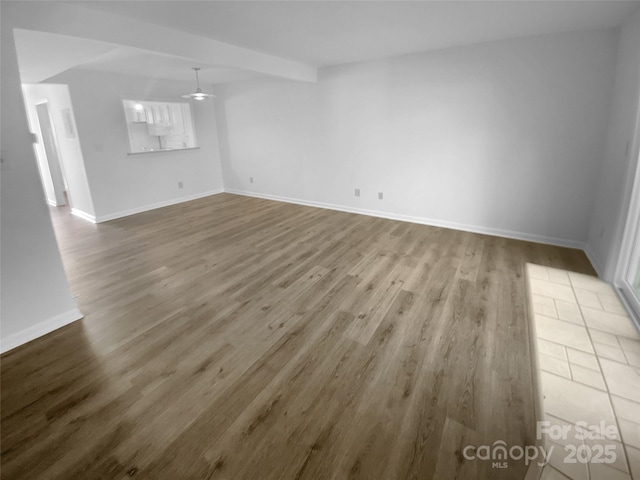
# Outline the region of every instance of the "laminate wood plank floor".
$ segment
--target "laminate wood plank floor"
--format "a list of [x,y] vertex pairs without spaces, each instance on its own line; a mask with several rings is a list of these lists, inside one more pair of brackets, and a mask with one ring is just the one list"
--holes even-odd
[[222,194],[97,225],[72,217],[66,209],[52,209],[52,216],[66,271],[86,318],[5,354],[1,359],[2,478],[15,480],[172,479],[522,479],[527,472],[523,462],[510,461],[508,470],[492,469],[490,462],[464,460],[461,449],[502,440],[513,446],[535,444],[534,406],[523,268],[526,261],[591,274],[595,273],[581,251],[226,194]]

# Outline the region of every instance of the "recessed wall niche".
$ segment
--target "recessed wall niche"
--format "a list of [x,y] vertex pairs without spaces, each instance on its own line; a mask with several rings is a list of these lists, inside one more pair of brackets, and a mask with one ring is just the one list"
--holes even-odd
[[189,103],[147,101],[133,100],[123,100],[125,114],[129,139],[129,154],[137,154],[197,148],[192,115]]

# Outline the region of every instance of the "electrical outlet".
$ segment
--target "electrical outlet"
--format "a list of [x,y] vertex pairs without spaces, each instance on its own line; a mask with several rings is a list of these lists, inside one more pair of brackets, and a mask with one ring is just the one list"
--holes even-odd
[[252,185],[254,183],[254,179],[253,177],[249,177],[249,180]]
[[180,181],[178,183],[178,188],[181,189],[183,188],[183,183],[184,182]]
[[359,188],[355,188],[355,197],[360,197],[360,190]]
[[383,192],[378,192],[378,199],[381,200],[383,199]]

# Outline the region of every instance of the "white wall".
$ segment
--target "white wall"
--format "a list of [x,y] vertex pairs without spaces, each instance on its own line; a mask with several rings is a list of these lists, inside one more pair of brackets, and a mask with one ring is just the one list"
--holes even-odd
[[[134,155],[128,155],[128,135],[122,99],[158,101],[186,101],[179,96],[193,90],[193,84],[133,77],[72,69],[49,80],[50,82],[68,84],[74,107],[80,141],[97,220],[102,221],[218,192],[223,188],[214,106],[212,100],[191,105],[194,117],[198,149]],[[183,182],[183,189],[178,188],[179,181]]]
[[[383,215],[577,246],[586,240],[605,135],[612,86],[617,38],[613,29],[503,41],[320,70],[318,84],[304,84],[275,80],[242,83],[218,88],[218,112],[225,183],[227,189],[335,205],[341,208],[371,210]],[[354,198],[355,187],[361,188],[361,198]],[[377,200],[377,191],[384,191],[384,201]]]
[[29,131],[21,89],[12,31],[3,14],[1,29],[1,67],[2,72],[1,93],[1,173],[0,257],[1,265],[0,334],[2,352],[7,350],[81,317],[67,283],[38,173]]
[[[72,115],[72,120],[75,137],[71,138],[67,135],[63,111],[68,110],[73,114],[73,109],[67,85],[43,84],[22,85],[27,109],[27,114],[31,131],[37,133],[38,137],[42,139],[35,105],[45,100],[49,103],[49,109],[55,131],[60,159],[69,191],[69,198],[71,207],[89,217],[95,216],[95,213],[87,178],[75,121]],[[53,188],[46,174],[48,167],[41,142],[35,146],[40,168],[44,173],[45,191],[49,200],[53,197]]]
[[587,250],[600,275],[612,282],[628,206],[633,171],[638,157],[638,145],[633,145],[640,94],[640,10],[622,26],[620,34],[614,94],[610,116],[606,145],[592,218]]

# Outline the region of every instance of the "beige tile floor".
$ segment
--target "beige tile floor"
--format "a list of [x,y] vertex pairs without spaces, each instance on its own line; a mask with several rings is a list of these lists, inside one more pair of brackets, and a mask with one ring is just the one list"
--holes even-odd
[[[609,284],[593,277],[527,263],[529,294],[533,310],[534,347],[538,372],[538,386],[542,394],[542,420],[559,432],[564,429],[564,435],[541,435],[546,447],[554,447],[549,463],[543,470],[541,480],[567,479],[583,480],[640,480],[640,336],[614,290]],[[593,438],[586,438],[586,428],[594,431]]]

